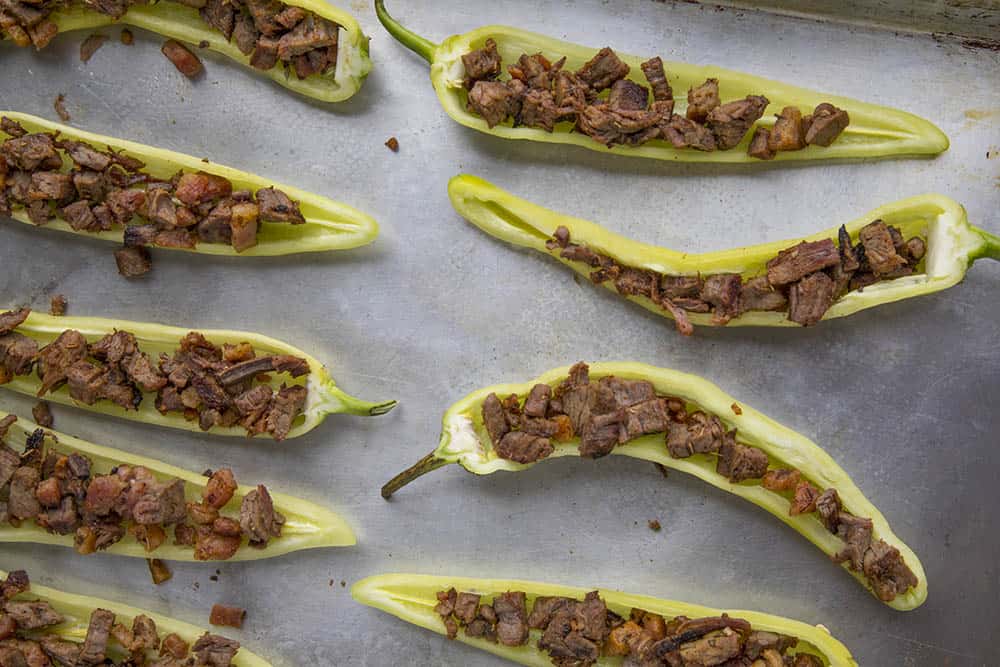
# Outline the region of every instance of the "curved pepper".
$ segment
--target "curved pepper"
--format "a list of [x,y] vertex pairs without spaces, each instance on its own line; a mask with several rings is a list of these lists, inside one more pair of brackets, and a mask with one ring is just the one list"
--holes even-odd
[[[424,628],[444,635],[445,627],[434,608],[438,603],[435,592],[451,588],[492,597],[508,591],[524,591],[530,605],[536,597],[555,596],[582,599],[589,589],[529,581],[489,579],[394,573],[367,577],[351,587],[352,597],[359,602],[376,608]],[[812,626],[795,620],[753,611],[725,610],[729,615],[748,621],[754,629],[793,636],[799,639],[799,649],[822,656],[830,667],[851,667],[857,665],[847,648],[822,626]],[[610,610],[628,619],[631,608],[638,608],[670,618],[681,616],[692,618],[719,616],[724,611],[693,604],[603,589],[597,589]],[[538,667],[551,667],[552,661],[548,655],[535,647],[535,640],[521,646],[512,647],[469,636],[461,631],[457,640],[520,664]],[[615,658],[600,658],[598,665],[618,664]]]
[[[280,537],[272,538],[265,548],[249,548],[246,543],[227,561],[243,561],[277,557],[291,552],[314,548],[356,545],[355,535],[344,519],[329,510],[308,501],[281,493],[270,492],[274,508],[286,518]],[[47,435],[44,447],[68,455],[76,451],[91,459],[93,474],[107,474],[117,465],[143,466],[162,479],[182,479],[185,483],[185,492],[189,501],[198,502],[209,479],[202,474],[169,465],[160,461],[82,440],[51,429],[43,429]],[[123,556],[195,562],[192,548],[173,544],[173,540],[167,540],[154,551],[148,551],[129,532],[124,538],[108,547],[104,552]],[[18,528],[5,524],[0,527],[0,542],[23,542],[74,547],[74,534],[58,535],[29,522],[25,522]],[[29,436],[40,426],[20,418],[9,427],[5,440],[8,444],[24,448]],[[240,485],[223,511],[238,516],[243,497],[257,487],[250,485]],[[0,411],[0,420],[9,413]]]
[[[626,265],[673,275],[740,273],[745,278],[765,273],[767,261],[800,242],[837,238],[839,228],[833,228],[802,238],[702,254],[690,254],[633,241],[589,221],[560,214],[520,198],[480,178],[469,175],[459,175],[449,181],[449,195],[456,211],[478,227],[497,238],[551,255],[545,245],[560,225],[569,229],[571,240],[608,255]],[[885,280],[848,293],[835,301],[822,319],[842,317],[879,305],[944,290],[960,282],[973,261],[985,257],[1000,261],[1000,237],[970,225],[964,208],[955,201],[942,195],[926,194],[902,200],[880,207],[845,225],[855,241],[860,228],[877,219],[899,227],[905,236],[920,235],[926,239],[927,251],[924,272],[891,280]],[[729,321],[727,326],[801,326],[787,318],[788,312],[749,311]],[[628,296],[627,298],[660,315],[670,317],[668,312],[645,296]],[[694,325],[713,326],[712,314],[689,312],[688,317]],[[553,255],[557,259],[584,276],[589,276],[591,267]],[[615,292],[611,280],[602,285]]]
[[53,12],[50,18],[57,26],[60,33],[79,30],[86,30],[118,24],[127,24],[191,44],[207,43],[206,48],[215,51],[295,92],[325,102],[336,102],[348,99],[358,91],[371,69],[368,41],[356,19],[350,13],[319,0],[294,0],[285,4],[299,7],[340,25],[337,66],[332,73],[312,75],[301,80],[294,76],[287,76],[284,67],[275,67],[262,71],[251,66],[249,56],[243,54],[236,45],[202,19],[198,10],[176,2],[158,2],[132,5],[120,19],[89,9],[80,2]]
[[[45,630],[45,634],[53,634],[64,640],[82,643],[86,637],[91,613],[96,609],[104,609],[113,612],[117,621],[130,627],[136,616],[145,615],[154,621],[158,634],[166,635],[175,634],[191,645],[208,630],[165,616],[114,601],[88,596],[75,594],[32,583],[29,590],[21,595],[24,599],[39,599],[49,602],[65,619],[63,623]],[[260,656],[241,647],[231,663],[236,667],[271,667],[271,663]],[[0,569],[0,578],[6,579],[8,573]]]
[[[804,436],[778,423],[735,399],[710,382],[694,375],[634,362],[608,362],[590,364],[590,379],[613,375],[622,379],[650,381],[658,394],[678,397],[719,418],[729,430],[736,428],[741,441],[764,450],[775,466],[798,469],[804,478],[821,489],[836,488],[845,509],[856,516],[870,518],[873,523],[873,539],[882,539],[898,550],[920,583],[886,604],[898,610],[913,610],[925,601],[927,594],[926,576],[918,558],[892,531],[883,515],[866,498],[843,469],[820,447]],[[481,406],[488,394],[525,396],[536,383],[546,383],[554,387],[568,376],[569,366],[549,371],[538,378],[522,384],[503,384],[476,390],[452,405],[444,414],[440,443],[433,452],[383,486],[381,495],[387,499],[396,491],[417,477],[448,464],[457,463],[472,473],[483,475],[502,470],[519,472],[535,464],[520,464],[497,455],[482,421]],[[639,437],[613,449],[611,453],[646,460],[693,475],[716,487],[742,497],[778,517],[830,556],[841,550],[844,542],[827,530],[814,514],[789,515],[790,501],[783,496],[752,482],[734,484],[716,472],[714,457],[698,454],[682,459],[671,457],[665,446],[663,433]],[[550,458],[578,455],[578,437],[566,442],[556,443]],[[844,563],[844,569],[867,588],[871,589],[864,576],[851,570]],[[742,410],[738,415],[733,408],[735,404]]]
[[[541,53],[554,62],[565,55],[567,70],[576,70],[591,58],[598,50],[511,27],[494,25],[480,28],[435,44],[407,29],[389,15],[382,0],[375,0],[376,13],[383,26],[400,42],[429,62],[431,79],[440,101],[448,115],[464,126],[507,139],[525,139],[551,143],[570,144],[604,152],[673,161],[736,163],[760,163],[746,154],[746,146],[752,132],[733,150],[706,152],[688,149],[676,149],[659,139],[640,146],[610,149],[581,133],[573,132],[566,126],[557,127],[552,134],[537,128],[498,125],[491,129],[483,118],[467,110],[462,55],[483,46],[487,38],[494,39],[504,62],[515,62],[521,54]],[[727,99],[741,98],[749,94],[767,95],[770,110],[757,124],[764,126],[774,125],[773,112],[788,105],[810,110],[825,101],[849,112],[851,122],[838,140],[828,147],[810,146],[803,150],[778,152],[775,160],[811,160],[841,158],[869,158],[908,155],[934,155],[946,151],[950,143],[944,133],[931,123],[912,114],[843,97],[831,96],[751,75],[716,67],[663,61],[669,82],[675,90],[684,91],[701,84],[708,78],[719,78]],[[618,53],[619,57],[631,67],[633,77],[639,75],[641,58]]]
[[[180,170],[193,173],[201,171],[227,178],[235,189],[248,189],[252,191],[275,186],[300,203],[300,208],[306,220],[303,225],[261,222],[257,246],[238,252],[228,243],[200,243],[194,248],[182,250],[203,254],[233,256],[270,256],[353,248],[372,243],[378,234],[378,225],[370,216],[347,205],[294,187],[275,183],[256,175],[169,150],[88,132],[23,113],[0,111],[0,115],[17,121],[30,133],[43,132],[58,133],[60,138],[84,142],[100,149],[106,146],[146,163],[145,172],[167,181]],[[76,231],[61,217],[44,224],[46,228],[122,244],[122,228],[101,232]],[[34,226],[24,208],[13,212],[12,219]]]
[[[315,428],[330,414],[345,413],[364,416],[383,415],[397,405],[395,400],[377,403],[367,402],[349,395],[337,387],[324,366],[312,356],[284,342],[255,333],[242,331],[198,329],[210,342],[220,345],[225,342],[233,344],[248,341],[261,354],[285,354],[306,359],[311,370],[304,380],[308,393],[301,418],[297,420],[286,437],[295,438]],[[67,329],[77,330],[92,342],[119,329],[133,333],[141,349],[155,359],[161,352],[169,355],[177,348],[179,340],[192,330],[164,325],[103,318],[54,316],[32,312],[16,331],[37,341],[40,347],[51,342]],[[179,412],[160,413],[155,407],[153,399],[148,395],[135,410],[127,410],[108,401],[100,401],[92,405],[81,404],[71,398],[67,386],[45,394],[47,401],[79,407],[90,411],[166,427],[194,431],[200,431],[197,421],[189,421]],[[42,386],[35,372],[14,377],[11,382],[0,386],[34,396]],[[231,436],[245,436],[247,431],[238,427],[216,427],[211,428],[210,433]]]

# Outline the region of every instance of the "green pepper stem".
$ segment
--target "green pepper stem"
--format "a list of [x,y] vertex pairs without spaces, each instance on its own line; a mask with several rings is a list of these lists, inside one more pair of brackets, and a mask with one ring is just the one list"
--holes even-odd
[[425,59],[429,63],[433,63],[433,55],[437,45],[407,29],[389,15],[384,5],[384,0],[375,0],[375,7],[377,16],[384,27],[396,40]]
[[986,257],[1000,261],[1000,237],[981,229],[976,228],[975,231],[982,237],[985,242],[984,246],[980,250],[974,258]]
[[437,458],[433,452],[421,459],[414,465],[397,475],[382,487],[381,492],[382,497],[387,500],[397,491],[404,486],[419,477],[436,469],[448,464],[450,462],[440,458]]

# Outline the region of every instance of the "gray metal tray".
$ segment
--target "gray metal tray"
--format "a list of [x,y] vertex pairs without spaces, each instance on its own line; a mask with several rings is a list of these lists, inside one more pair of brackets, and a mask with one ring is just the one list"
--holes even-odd
[[[85,33],[63,36],[41,54],[0,45],[0,106],[54,118],[53,97],[63,92],[76,126],[204,156],[352,203],[383,223],[379,241],[361,250],[293,258],[229,260],[157,251],[149,279],[130,283],[116,276],[111,246],[6,221],[0,223],[0,303],[28,302],[45,310],[50,293],[67,294],[71,313],[261,331],[292,342],[324,360],[346,391],[370,398],[398,398],[401,407],[382,418],[334,417],[305,438],[278,445],[176,433],[55,407],[57,429],[196,469],[230,464],[241,481],[259,480],[330,506],[345,515],[360,535],[357,548],[313,551],[249,564],[176,564],[172,582],[154,588],[142,560],[104,556],[80,558],[67,549],[1,545],[0,568],[27,567],[39,582],[126,601],[204,625],[217,600],[250,610],[240,640],[278,665],[499,665],[500,661],[353,602],[342,583],[389,570],[519,578],[615,588],[724,607],[760,609],[828,626],[865,665],[982,665],[994,662],[1000,538],[995,512],[1000,382],[1000,269],[978,264],[964,283],[942,294],[883,307],[807,330],[699,330],[693,339],[679,338],[670,322],[573,280],[567,271],[539,255],[515,250],[468,225],[450,208],[444,186],[459,171],[477,174],[551,208],[589,218],[636,239],[699,252],[794,237],[849,220],[882,203],[932,190],[963,201],[974,223],[999,231],[1000,55],[926,37],[681,3],[488,0],[395,3],[393,10],[417,31],[435,40],[488,23],[510,23],[586,44],[728,67],[916,112],[935,121],[952,138],[951,150],[938,159],[805,165],[689,166],[609,156],[574,148],[499,140],[459,127],[440,110],[423,62],[395,43],[379,26],[367,1],[349,3],[372,38],[374,70],[359,96],[337,107],[312,103],[208,53],[204,78],[189,83],[159,54],[159,38],[138,31],[132,47],[111,40],[85,65],[76,56]],[[925,563],[931,595],[923,608],[904,614],[883,606],[797,534],[754,506],[677,473],[664,480],[652,465],[626,460],[560,461],[479,480],[453,466],[421,479],[388,503],[379,497],[380,484],[436,446],[441,411],[473,388],[501,381],[518,381],[577,360],[633,359],[695,372],[821,444],[843,465]],[[0,391],[0,408],[28,415],[32,401]],[[400,138],[398,155],[382,146],[391,135]],[[656,534],[645,525],[655,517],[664,527]]]

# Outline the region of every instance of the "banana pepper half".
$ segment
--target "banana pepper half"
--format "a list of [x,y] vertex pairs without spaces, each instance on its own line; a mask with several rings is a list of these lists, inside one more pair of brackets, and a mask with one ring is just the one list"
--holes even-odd
[[[286,437],[293,438],[308,432],[320,424],[328,415],[342,413],[364,416],[383,415],[397,405],[395,400],[376,403],[361,400],[346,393],[338,387],[323,364],[308,354],[284,342],[255,333],[242,331],[198,329],[213,344],[249,342],[261,354],[291,355],[307,360],[310,372],[298,380],[283,376],[280,381],[305,385],[307,389],[307,399],[302,413]],[[134,334],[141,350],[156,359],[161,352],[170,355],[177,349],[180,339],[192,330],[165,325],[89,317],[58,317],[32,312],[16,331],[36,341],[41,347],[50,343],[68,328],[78,331],[91,343],[120,329]],[[167,427],[192,431],[199,431],[198,421],[189,421],[179,412],[161,413],[156,409],[152,395],[146,395],[136,410],[127,410],[108,401],[99,401],[92,405],[84,405],[70,397],[67,386],[46,393],[46,400],[82,408],[94,412]],[[12,381],[2,386],[28,395],[37,395],[42,384],[35,372],[15,377]],[[246,436],[246,431],[238,426],[227,427],[214,426],[209,433],[231,436]]]
[[[392,36],[430,63],[431,80],[441,103],[448,115],[464,126],[495,136],[579,146],[599,151],[671,161],[754,164],[762,162],[747,155],[746,149],[751,133],[735,149],[709,152],[674,148],[667,142],[656,140],[640,146],[610,149],[565,124],[560,125],[551,133],[535,128],[498,125],[491,129],[483,118],[467,110],[462,55],[484,46],[488,38],[493,38],[504,63],[516,62],[521,54],[541,53],[553,62],[565,56],[567,71],[578,69],[595,55],[597,49],[561,41],[551,37],[507,26],[491,25],[450,37],[437,45],[409,30],[389,15],[382,0],[374,0],[378,18]],[[747,95],[765,95],[770,101],[769,110],[780,110],[788,105],[810,110],[824,101],[849,112],[851,123],[830,147],[810,146],[803,150],[778,152],[776,160],[856,159],[896,156],[935,155],[948,149],[949,141],[945,134],[930,122],[907,112],[837,96],[832,96],[747,74],[717,67],[663,61],[668,80],[674,90],[684,91],[702,84],[707,78],[718,78],[727,100],[742,98]],[[639,76],[642,58],[618,53],[619,57],[631,67],[630,77]],[[766,113],[757,124],[766,127],[774,125],[774,115]]]
[[[551,255],[582,275],[589,276],[591,267],[562,258],[547,249],[546,244],[561,225],[568,229],[572,240],[605,254],[625,265],[671,275],[740,273],[745,279],[765,273],[767,262],[780,252],[801,242],[837,238],[838,228],[828,229],[803,238],[700,254],[686,253],[634,241],[610,231],[593,222],[560,214],[518,197],[480,178],[469,175],[458,175],[449,182],[449,195],[456,211],[479,228],[497,238]],[[961,282],[972,262],[981,258],[1000,260],[1000,237],[970,225],[964,207],[944,195],[924,194],[882,206],[845,225],[855,243],[862,227],[877,219],[899,228],[906,237],[918,235],[926,239],[925,268],[923,272],[877,283],[849,292],[834,302],[822,319],[832,319],[891,302],[941,291]],[[788,319],[788,312],[748,311],[730,320],[727,326],[801,326]],[[644,295],[624,297],[656,313],[669,318],[668,312]],[[713,326],[712,314],[689,312],[688,317],[694,325]],[[605,281],[603,286],[615,292],[613,281]]]
[[[445,634],[445,626],[434,608],[438,603],[436,592],[451,588],[492,597],[508,591],[524,591],[530,606],[538,596],[557,596],[582,599],[589,589],[527,581],[391,573],[369,577],[356,583],[351,590],[354,600],[389,613],[411,623],[440,634]],[[796,650],[820,656],[829,667],[851,667],[857,665],[847,648],[822,626],[813,626],[794,620],[760,612],[725,610],[729,615],[748,621],[754,629],[794,636],[800,640]],[[599,594],[609,609],[628,619],[631,608],[637,608],[671,618],[678,616],[693,618],[719,616],[723,611],[698,605],[599,588]],[[459,633],[457,640],[520,664],[536,667],[552,667],[552,658],[536,647],[536,631],[526,645],[512,647]],[[598,665],[619,664],[620,658],[602,657]]]
[[[118,622],[130,626],[135,617],[144,615],[154,620],[158,635],[176,634],[191,646],[208,630],[165,616],[114,601],[71,593],[31,583],[30,589],[18,597],[28,600],[40,599],[49,603],[64,617],[64,621],[58,625],[46,630],[44,634],[53,634],[66,641],[82,643],[86,637],[91,613],[96,609],[104,609],[113,612]],[[260,656],[241,648],[234,658],[232,664],[237,667],[270,667],[271,663]],[[0,578],[6,579],[8,573],[0,570]]]
[[[780,424],[727,394],[715,385],[698,376],[635,362],[608,362],[590,364],[590,379],[612,376],[628,380],[646,380],[653,384],[657,394],[677,397],[720,419],[728,430],[736,429],[739,441],[763,449],[774,467],[798,469],[804,478],[821,489],[836,488],[845,510],[856,516],[870,518],[873,523],[873,539],[881,539],[898,549],[919,583],[885,604],[899,610],[911,610],[922,604],[928,595],[926,577],[917,555],[893,533],[886,519],[864,495],[844,470],[819,446],[804,436]],[[546,383],[554,388],[568,376],[569,366],[550,371],[526,383],[497,385],[477,390],[452,405],[444,414],[441,438],[437,448],[412,467],[396,476],[382,488],[382,496],[387,499],[400,488],[421,475],[448,464],[457,463],[470,472],[480,475],[490,474],[501,470],[515,472],[524,470],[536,464],[522,464],[497,456],[482,420],[482,404],[489,394],[526,396],[535,384]],[[693,475],[718,488],[741,497],[766,510],[793,528],[830,557],[842,549],[844,543],[828,530],[814,514],[789,515],[789,499],[761,486],[758,480],[732,484],[716,471],[715,457],[701,453],[682,459],[669,456],[662,433],[639,437],[613,449],[611,453],[649,461]],[[549,458],[578,456],[578,436],[568,441],[555,443]],[[845,562],[844,569],[871,592],[871,587],[862,574],[849,569]]]
[[[250,548],[245,542],[229,561],[259,560],[311,548],[350,546],[356,544],[355,535],[344,519],[329,510],[308,501],[281,493],[270,492],[274,508],[286,518],[280,537],[272,538],[264,549]],[[143,466],[163,481],[170,479],[182,479],[185,484],[185,494],[188,501],[198,503],[208,480],[203,474],[169,465],[160,461],[85,441],[60,432],[44,429],[46,435],[44,446],[65,455],[77,452],[91,459],[93,475],[107,474],[118,465]],[[192,548],[175,544],[169,539],[151,553],[129,532],[126,536],[106,549],[107,553],[140,558],[158,558],[177,561],[195,561]],[[33,523],[25,522],[19,527],[0,525],[0,542],[34,543],[74,547],[74,536],[51,533]],[[7,444],[23,448],[38,425],[20,418],[10,426],[5,439]],[[238,516],[243,498],[257,487],[250,485],[240,485],[222,512]],[[0,420],[9,414],[0,411]]]
[[[371,243],[378,234],[378,224],[370,216],[343,203],[290,186],[279,184],[253,174],[177,152],[89,132],[20,112],[0,111],[0,115],[18,122],[30,133],[45,132],[58,134],[60,138],[88,143],[98,150],[107,147],[145,162],[144,171],[155,177],[167,181],[180,170],[191,173],[204,172],[227,178],[237,189],[257,190],[274,186],[299,202],[306,223],[300,224],[261,222],[257,246],[238,252],[228,243],[199,243],[188,251],[203,254],[233,256],[271,256],[354,248]],[[76,231],[63,219],[59,217],[45,224],[46,228],[122,244],[121,228],[102,232]],[[35,227],[23,208],[13,212],[12,218]],[[131,11],[144,7],[147,11],[152,8],[137,5]]]
[[369,38],[364,35],[358,22],[349,12],[319,0],[292,0],[284,4],[297,7],[334,22],[340,26],[338,38],[338,56],[336,68],[328,74],[314,74],[303,79],[288,75],[283,67],[278,66],[262,71],[251,66],[249,56],[243,54],[236,45],[202,19],[197,9],[176,2],[160,1],[132,5],[121,18],[117,19],[89,8],[83,2],[73,2],[53,13],[50,18],[56,25],[60,33],[81,30],[90,30],[116,24],[125,24],[148,30],[163,36],[192,44],[208,44],[204,47],[215,51],[295,92],[325,102],[338,102],[348,99],[359,90],[371,68],[369,53]]

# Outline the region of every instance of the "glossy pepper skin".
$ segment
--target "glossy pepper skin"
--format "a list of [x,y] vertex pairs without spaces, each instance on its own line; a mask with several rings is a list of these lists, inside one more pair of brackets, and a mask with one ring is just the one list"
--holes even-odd
[[[374,403],[350,396],[339,388],[321,363],[310,355],[284,342],[255,333],[243,331],[196,329],[214,344],[249,342],[259,354],[286,354],[306,359],[311,370],[306,377],[294,380],[285,376],[276,376],[276,382],[301,383],[307,387],[308,395],[302,417],[296,420],[287,438],[297,437],[315,428],[330,414],[345,413],[364,416],[374,416],[384,414],[396,406],[396,400]],[[36,340],[41,348],[67,329],[76,329],[91,343],[116,330],[123,330],[134,334],[140,348],[156,360],[161,352],[170,355],[179,347],[179,340],[193,329],[104,318],[55,316],[33,312],[15,331]],[[47,401],[78,407],[89,411],[182,430],[200,431],[197,420],[188,422],[180,412],[160,413],[155,407],[153,394],[146,394],[137,410],[128,410],[107,401],[99,401],[93,405],[79,404],[70,397],[67,386],[45,394]],[[36,372],[15,378],[1,387],[32,396],[38,394],[41,384]],[[225,428],[216,426],[209,430],[209,434],[246,437],[246,430],[238,426]]]
[[[114,601],[88,596],[75,594],[36,584],[32,581],[29,590],[14,599],[34,600],[40,599],[48,602],[65,618],[65,622],[46,630],[45,634],[54,634],[64,640],[81,643],[86,636],[91,613],[96,609],[105,609],[115,614],[116,622],[131,627],[134,617],[144,615],[154,620],[158,635],[176,634],[191,646],[208,630],[175,619]],[[270,662],[244,648],[240,648],[232,663],[236,667],[272,667]],[[8,573],[0,569],[0,578],[6,579]]]
[[[343,518],[324,508],[308,501],[281,493],[270,492],[275,509],[286,517],[280,537],[272,538],[264,549],[250,548],[245,542],[229,561],[260,560],[311,548],[350,546],[356,544],[355,535]],[[160,479],[176,478],[184,480],[188,501],[198,502],[209,479],[202,474],[170,465],[157,460],[85,441],[50,429],[43,429],[47,435],[44,444],[46,450],[54,450],[66,455],[77,452],[91,459],[93,474],[107,474],[117,465],[144,466]],[[157,558],[176,561],[195,561],[192,548],[176,545],[171,537],[151,553],[128,532],[123,538],[103,551],[108,553],[141,558]],[[23,542],[74,547],[74,536],[53,534],[31,522],[23,522],[21,526],[0,525],[0,542]],[[29,421],[19,418],[10,428],[4,441],[18,452],[23,449],[29,437],[39,426]],[[245,495],[257,487],[241,484],[226,507],[222,510],[224,514],[238,517],[240,506]],[[0,411],[0,420],[9,414]]]
[[[667,141],[655,140],[639,146],[608,148],[582,133],[571,132],[569,124],[561,124],[552,134],[537,128],[500,125],[490,129],[484,119],[467,110],[462,55],[483,46],[487,38],[494,38],[504,64],[515,63],[521,54],[541,53],[554,62],[565,55],[567,70],[577,70],[599,50],[507,26],[488,26],[450,37],[437,45],[409,30],[389,15],[382,0],[375,0],[376,13],[385,28],[400,42],[430,63],[430,77],[440,101],[448,115],[464,126],[498,137],[574,145],[599,151],[671,161],[758,164],[763,162],[746,154],[752,132],[748,132],[741,143],[731,150],[707,152],[688,149],[674,149]],[[768,127],[773,125],[776,113],[786,106],[797,106],[808,114],[820,103],[828,102],[849,112],[851,123],[830,147],[810,146],[802,150],[778,152],[775,160],[808,160],[936,155],[948,149],[949,139],[933,124],[912,114],[843,97],[828,95],[739,72],[715,67],[663,61],[668,80],[675,92],[681,96],[690,88],[700,85],[708,78],[718,78],[725,101],[739,99],[751,94],[764,95],[771,101],[758,125]],[[618,53],[619,57],[631,67],[629,78],[645,85],[639,65],[645,58]],[[678,99],[678,113],[683,112],[683,99]]]
[[[368,577],[352,586],[351,593],[355,600],[391,614],[411,623],[443,635],[446,629],[434,608],[438,601],[434,593],[453,587],[461,591],[478,593],[489,599],[507,591],[525,591],[529,607],[538,596],[561,596],[582,600],[589,589],[526,581],[393,573]],[[794,636],[799,639],[798,650],[823,657],[830,667],[853,667],[857,665],[846,646],[836,639],[823,626],[813,626],[794,620],[760,612],[735,610],[720,610],[693,604],[603,589],[598,593],[610,609],[627,619],[632,608],[638,608],[670,618],[683,615],[692,618],[719,616],[723,613],[748,621],[754,629]],[[457,640],[517,663],[534,667],[552,667],[552,658],[536,647],[539,632],[533,631],[527,645],[512,647],[469,636],[459,630]],[[620,663],[619,658],[602,657],[597,664],[603,666]]]
[[[475,176],[459,175],[449,182],[449,198],[458,213],[484,231],[500,239],[550,255],[588,278],[592,267],[564,259],[549,251],[545,245],[560,225],[569,229],[571,242],[583,244],[608,255],[626,265],[674,275],[707,275],[715,273],[741,273],[745,279],[765,273],[767,261],[802,241],[838,238],[838,227],[815,233],[807,237],[703,254],[691,254],[633,241],[589,221],[564,215],[536,205]],[[969,224],[965,209],[955,201],[942,195],[926,194],[898,201],[873,210],[845,225],[855,243],[860,228],[877,219],[900,228],[904,236],[920,235],[926,239],[925,272],[890,280],[885,280],[848,293],[837,300],[823,316],[824,320],[842,317],[880,305],[944,290],[962,281],[971,263],[980,258],[1000,259],[1000,238]],[[749,311],[730,320],[726,326],[802,326],[789,320],[787,312]],[[666,318],[670,314],[646,296],[622,296]],[[714,326],[711,313],[688,312],[688,317],[695,326]],[[612,281],[606,281],[603,286],[615,292]]]
[[[737,400],[703,378],[674,370],[633,362],[590,363],[590,380],[606,376],[651,382],[659,395],[678,397],[721,420],[727,430],[736,429],[740,441],[765,450],[773,468],[784,467],[798,469],[804,478],[821,489],[836,488],[845,510],[856,516],[870,518],[874,525],[873,539],[882,539],[899,550],[920,583],[886,604],[898,610],[911,610],[922,604],[927,596],[926,576],[917,555],[894,534],[884,516],[862,493],[843,469],[817,444]],[[525,383],[496,385],[477,390],[452,405],[444,414],[441,439],[437,448],[422,460],[387,483],[381,490],[386,499],[403,486],[421,475],[448,464],[457,463],[472,473],[483,475],[503,470],[517,472],[536,464],[520,464],[497,456],[482,420],[482,403],[489,394],[526,396],[535,383],[546,383],[554,388],[568,376],[569,367],[561,367]],[[611,453],[649,461],[693,475],[716,487],[739,496],[768,511],[800,533],[830,557],[841,550],[844,542],[828,531],[815,514],[789,515],[790,500],[752,481],[735,484],[716,472],[716,457],[698,454],[682,459],[670,457],[661,433],[641,437],[614,448]],[[555,450],[548,458],[578,456],[578,437],[567,442],[555,443]],[[844,564],[844,570],[871,591],[863,575],[852,571]],[[732,405],[738,405],[742,413],[737,415]]]
[[[370,216],[347,205],[294,187],[275,183],[256,175],[169,150],[88,132],[23,113],[0,110],[0,114],[18,122],[30,133],[58,133],[61,138],[84,142],[102,150],[108,147],[140,160],[146,164],[144,171],[167,181],[180,170],[193,173],[200,171],[220,176],[231,181],[235,190],[246,189],[253,191],[273,186],[300,202],[300,208],[306,220],[305,224],[296,225],[262,222],[256,246],[238,253],[229,243],[198,243],[195,248],[182,250],[202,254],[245,257],[252,256],[272,256],[355,248],[373,242],[378,234],[378,225]],[[43,226],[47,228],[122,244],[122,228],[98,233],[74,230],[64,219],[55,218]],[[13,212],[12,218],[35,227],[23,208]],[[177,4],[166,2],[154,6]],[[0,140],[7,137],[0,131]]]
[[207,41],[206,48],[226,56],[253,72],[266,77],[287,88],[308,97],[325,102],[338,102],[348,99],[359,90],[371,68],[368,41],[356,19],[350,13],[319,0],[291,0],[285,4],[299,7],[340,25],[337,67],[327,75],[315,74],[301,80],[294,76],[286,76],[285,68],[278,66],[262,71],[249,65],[250,58],[239,50],[235,43],[227,41],[224,35],[211,27],[200,16],[198,10],[175,2],[160,2],[133,5],[118,21],[107,15],[87,8],[79,2],[53,13],[50,18],[58,25],[59,33],[100,28],[117,24],[129,25],[151,31],[165,37],[196,45]]

